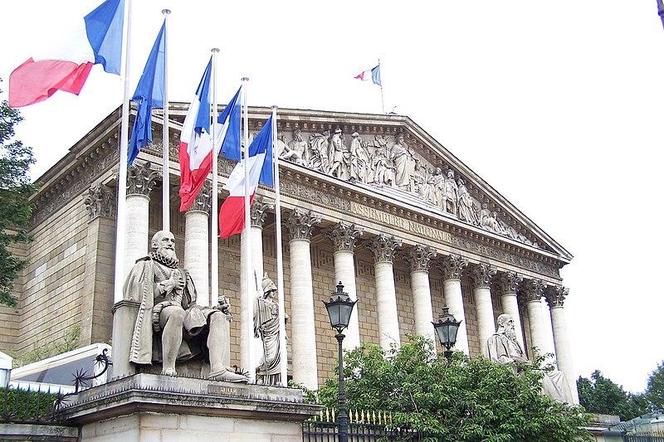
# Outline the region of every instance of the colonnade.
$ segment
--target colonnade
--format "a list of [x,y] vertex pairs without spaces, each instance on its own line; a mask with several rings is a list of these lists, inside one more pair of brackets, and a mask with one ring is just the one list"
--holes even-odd
[[[431,268],[438,268],[443,277],[443,293],[448,310],[461,322],[455,349],[469,355],[468,328],[461,284],[462,275],[467,274],[471,281],[477,327],[472,334],[477,335],[482,353],[486,353],[485,342],[495,331],[495,310],[512,315],[520,344],[525,344],[518,299],[525,303],[530,350],[551,348],[542,298],[548,303],[558,368],[564,372],[572,385],[576,377],[566,328],[564,302],[569,292],[563,286],[547,284],[536,278],[526,278],[509,269],[499,269],[485,262],[470,263],[465,257],[420,244],[404,246],[399,238],[383,233],[363,238],[361,228],[348,222],[341,222],[325,230],[334,247],[334,282],[342,281],[351,298],[361,300],[366,294],[357,292],[354,254],[359,240],[372,252],[374,258],[375,290],[379,343],[385,349],[400,345],[400,329],[395,283],[394,260],[398,253],[409,261],[415,333],[434,340],[432,298],[429,274]],[[290,298],[291,348],[291,362],[293,381],[311,389],[318,389],[315,315],[311,250],[311,236],[321,221],[320,215],[308,210],[294,209],[289,212],[284,221],[288,234],[290,286],[285,289]],[[154,183],[154,172],[135,168],[128,178],[140,184],[128,187],[127,211],[131,216],[126,237],[126,270],[138,258],[147,254],[148,230],[149,191]],[[209,198],[204,194],[185,215],[185,234],[184,263],[201,293],[208,293],[208,230]],[[263,273],[262,227],[269,205],[258,200],[252,207],[252,222],[248,237],[241,240],[250,242],[254,270],[260,278]],[[347,331],[346,350],[361,344],[359,309],[355,308]],[[240,355],[242,367],[252,366],[250,327],[241,326]],[[254,292],[241,287],[241,309],[252,308]],[[494,310],[492,289],[499,295],[500,305]],[[248,265],[243,258],[242,265]],[[210,301],[204,298],[201,303]]]

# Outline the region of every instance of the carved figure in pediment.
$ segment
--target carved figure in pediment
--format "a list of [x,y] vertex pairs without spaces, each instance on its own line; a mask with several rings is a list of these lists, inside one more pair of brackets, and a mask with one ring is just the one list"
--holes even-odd
[[395,181],[395,168],[393,163],[387,155],[387,148],[382,147],[377,149],[373,158],[373,177],[372,182],[376,184],[384,184],[393,186]]
[[422,196],[428,202],[438,207],[442,207],[445,180],[441,167],[436,167],[433,172],[428,176],[426,184],[424,188],[425,190]]
[[454,176],[454,172],[451,168],[447,172],[447,178],[445,179],[443,199],[443,210],[454,215],[457,215],[458,191],[458,186],[455,180]]
[[458,215],[461,220],[468,222],[474,225],[480,225],[480,212],[468,190],[463,179],[459,178],[458,183]]
[[371,164],[368,151],[366,146],[363,142],[358,133],[354,132],[352,135],[352,139],[350,149],[350,161],[351,165],[350,176],[354,179],[364,183],[368,183],[370,172],[370,168]]
[[422,198],[426,199],[425,195],[427,191],[427,182],[429,173],[424,165],[421,164],[419,158],[415,158],[415,162],[414,171],[410,181],[410,191],[416,194]]
[[406,190],[409,190],[410,184],[410,177],[413,175],[415,163],[413,153],[405,142],[403,134],[398,134],[395,143],[391,149],[391,158],[394,164],[395,170],[395,185],[399,188]]
[[341,129],[336,129],[330,141],[330,146],[332,154],[331,161],[331,166],[328,173],[342,180],[348,180],[350,177],[350,171],[351,167],[350,163],[351,157],[351,153],[349,148],[343,141]]
[[300,129],[295,129],[293,133],[293,139],[287,144],[282,141],[284,140],[277,140],[277,144],[281,149],[279,157],[300,165],[306,165],[305,157],[307,152],[307,144],[303,139]]
[[309,139],[309,165],[312,169],[327,173],[330,165],[330,160],[328,151],[330,131],[325,129],[322,134],[316,133]]

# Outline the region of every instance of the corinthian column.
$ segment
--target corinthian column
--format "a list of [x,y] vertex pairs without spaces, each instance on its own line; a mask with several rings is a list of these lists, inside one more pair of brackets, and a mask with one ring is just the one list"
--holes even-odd
[[396,249],[401,245],[401,241],[391,236],[380,234],[369,243],[369,247],[374,254],[375,262],[375,273],[376,299],[378,318],[378,327],[381,347],[385,350],[389,350],[393,344],[400,347],[400,339],[397,304],[393,268],[393,259]]
[[441,268],[444,280],[444,293],[446,305],[457,321],[462,321],[458,331],[456,343],[454,349],[458,351],[462,351],[469,356],[469,351],[467,329],[460,279],[462,270],[467,264],[465,260],[461,256],[455,255],[449,255],[442,258]]
[[149,233],[149,195],[158,177],[158,173],[152,170],[150,162],[146,162],[141,165],[134,164],[128,168],[127,179],[126,214],[127,218],[125,239],[126,243],[125,251],[124,272],[126,276],[133,266],[137,259],[141,258],[147,255],[148,251]]
[[251,206],[251,230],[250,228],[251,236],[252,259],[254,264],[254,270],[260,283],[262,280],[264,272],[263,255],[263,248],[262,229],[268,210],[273,209],[273,205],[266,202],[261,199],[256,199]]
[[436,338],[434,329],[432,325],[433,316],[429,278],[429,271],[431,260],[436,256],[436,252],[428,246],[417,245],[409,251],[408,257],[411,265],[411,287],[414,304],[414,310],[415,332],[433,342],[435,349]]
[[208,259],[209,255],[209,214],[211,205],[210,194],[210,186],[206,184],[201,190],[190,208],[185,215],[184,267],[188,270],[193,280],[197,290],[197,295],[196,303],[201,306],[209,306],[210,302],[209,283],[209,263]]
[[292,366],[294,382],[313,390],[318,389],[318,382],[315,331],[315,312],[313,302],[313,287],[310,248],[310,240],[313,227],[320,222],[320,217],[309,211],[297,209],[290,212],[287,223],[290,233],[290,278],[292,346]]
[[541,299],[543,295],[544,285],[541,280],[535,279],[529,279],[523,281],[522,288],[522,294],[527,304],[528,320],[530,330],[531,342],[531,355],[534,355],[535,347],[539,355],[543,355],[546,351],[547,347],[546,332],[544,329],[544,318],[541,303]]
[[549,306],[553,331],[554,342],[557,364],[560,371],[564,373],[570,387],[575,403],[579,404],[578,393],[576,386],[576,373],[574,372],[573,359],[568,337],[565,313],[563,306],[565,299],[569,293],[569,289],[559,286],[549,286],[545,291],[545,296]]
[[498,287],[501,297],[501,303],[503,312],[511,316],[514,322],[517,338],[522,347],[525,348],[524,344],[523,331],[519,311],[519,307],[517,297],[517,289],[522,280],[522,279],[516,272],[501,272],[498,278]]
[[[342,282],[345,290],[353,301],[357,299],[354,260],[354,249],[357,238],[363,234],[354,224],[344,222],[340,222],[328,235],[333,242],[335,247],[334,257],[335,283]],[[358,307],[356,306],[353,310],[346,334],[347,336],[343,343],[346,350],[352,350],[360,345],[360,331],[359,333]]]
[[490,289],[491,280],[496,275],[496,269],[485,263],[481,263],[471,267],[471,277],[476,308],[476,312],[478,328],[478,336],[482,355],[488,356],[486,343],[489,337],[493,335],[496,329],[495,324]]

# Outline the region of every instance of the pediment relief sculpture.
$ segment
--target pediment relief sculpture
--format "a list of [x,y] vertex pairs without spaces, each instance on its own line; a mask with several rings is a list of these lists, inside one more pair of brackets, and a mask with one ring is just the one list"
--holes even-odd
[[292,131],[280,133],[277,148],[280,158],[316,171],[364,186],[382,189],[396,197],[414,199],[443,214],[480,228],[512,239],[531,246],[542,248],[537,242],[527,236],[523,226],[499,217],[498,213],[490,208],[488,198],[475,188],[449,166],[435,166],[407,144],[403,133],[387,136],[381,134],[373,136],[361,135],[356,132],[346,136],[340,129],[306,133],[297,128]]

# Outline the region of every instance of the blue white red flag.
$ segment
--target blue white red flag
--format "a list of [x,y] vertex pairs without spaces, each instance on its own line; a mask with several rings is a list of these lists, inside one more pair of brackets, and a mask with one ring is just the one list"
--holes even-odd
[[268,186],[273,187],[272,152],[272,116],[265,123],[250,145],[248,158],[237,163],[224,187],[230,194],[221,205],[219,217],[219,225],[220,237],[224,239],[242,232],[244,225],[245,166],[248,168],[247,179],[250,202],[253,202],[259,182]]
[[137,111],[128,148],[128,163],[131,164],[141,149],[152,141],[152,132],[151,117],[153,108],[163,108],[165,81],[165,54],[166,22],[164,21],[149,55],[143,72],[140,78],[132,100],[137,106]]
[[367,81],[371,80],[375,84],[380,86],[381,84],[380,68],[380,64],[371,69],[363,71],[354,77],[355,78],[363,81]]
[[9,105],[14,108],[26,106],[43,101],[59,90],[79,95],[94,65],[101,64],[106,73],[120,74],[124,17],[124,0],[106,0],[94,10],[84,17],[74,29],[54,29],[59,37],[64,32],[69,34],[64,43],[50,48],[35,48],[35,52],[44,52],[36,60],[31,56],[9,75]]
[[221,124],[219,131],[215,133],[216,141],[212,142],[210,111],[210,91],[212,60],[210,59],[192,100],[181,132],[179,153],[181,177],[179,194],[181,199],[180,211],[184,212],[192,206],[196,198],[206,181],[212,168],[213,144],[218,150],[222,143],[230,150],[236,145],[239,152],[240,138],[240,131],[239,122],[233,125],[233,117],[241,107],[240,92],[239,89],[217,120]]
[[664,27],[664,4],[662,0],[657,0],[658,14],[659,15],[663,25]]

